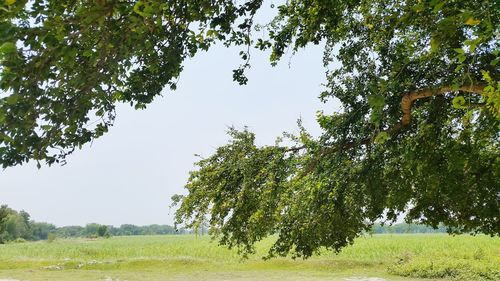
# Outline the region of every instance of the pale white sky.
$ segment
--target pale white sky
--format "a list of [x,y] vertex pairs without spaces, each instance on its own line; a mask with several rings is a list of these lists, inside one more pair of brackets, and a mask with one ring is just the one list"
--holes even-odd
[[232,125],[239,127],[246,125],[257,134],[257,141],[262,144],[272,144],[282,131],[297,132],[296,120],[301,117],[305,126],[315,135],[319,135],[319,129],[315,121],[316,111],[322,109],[328,112],[339,109],[336,103],[322,104],[317,97],[323,89],[321,85],[325,80],[325,70],[322,65],[322,47],[311,46],[290,58],[286,57],[277,67],[270,67],[267,55],[254,50],[252,54],[252,67],[248,73],[249,84],[241,87],[232,81],[232,70],[240,64],[238,56],[239,49],[218,47],[187,61],[176,91],[164,90],[164,97],[159,97],[145,110],[137,111],[125,105],[119,106],[115,126],[100,139],[69,156],[67,165],[37,168],[34,163],[0,171],[0,204],[6,204],[17,210],[23,209],[30,213],[35,220],[53,223],[58,226],[69,225],[82,225],[92,222],[114,225],[129,223],[138,225],[153,224],[172,224],[173,212],[169,210],[172,194],[185,193],[183,187],[197,158],[194,154],[209,155],[218,147],[227,141],[226,128]]

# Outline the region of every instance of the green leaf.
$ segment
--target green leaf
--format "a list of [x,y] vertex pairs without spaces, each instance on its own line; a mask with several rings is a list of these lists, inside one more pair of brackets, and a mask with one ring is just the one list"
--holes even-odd
[[1,108],[0,111],[0,125],[2,125],[5,121],[6,117],[4,112]]
[[463,54],[459,54],[457,57],[458,61],[461,63],[465,61],[466,60],[466,56]]
[[374,142],[377,144],[381,144],[385,143],[389,138],[390,140],[390,135],[386,132],[381,132],[375,137]]
[[86,50],[81,54],[86,57],[91,57],[93,53],[92,50]]
[[0,54],[6,55],[9,54],[16,52],[17,50],[15,43],[11,42],[4,42],[0,47]]
[[382,108],[385,104],[385,100],[383,95],[377,94],[376,95],[372,95],[368,96],[368,104],[373,108],[377,108],[375,109]]
[[95,114],[97,116],[103,116],[104,114],[104,109],[102,108],[98,110]]
[[431,52],[434,52],[438,51],[440,45],[440,41],[437,37],[433,36],[435,37],[432,37],[430,42]]
[[490,62],[491,67],[492,66],[496,66],[496,64],[500,61],[500,57],[498,57],[496,58]]
[[143,17],[148,17],[152,15],[152,11],[151,8],[142,1],[139,1],[134,5],[133,10],[133,11]]
[[123,100],[123,95],[120,91],[116,91],[115,93],[114,91],[113,98],[115,101],[119,101]]
[[462,96],[457,96],[459,97],[455,97],[452,101],[452,105],[454,108],[461,109],[466,108],[465,103],[466,105],[466,101],[464,97]]
[[53,107],[54,114],[55,113],[60,113],[64,111],[64,105],[63,105],[60,103],[56,103]]
[[475,53],[476,48],[479,43],[481,43],[481,38],[477,38],[473,40],[467,40],[463,43],[465,43],[465,45],[469,46],[469,52],[473,53],[474,51]]
[[12,5],[17,1],[15,0],[4,0],[5,5],[9,6]]
[[444,1],[437,3],[434,7],[433,12],[435,12],[435,13],[440,11],[443,7],[445,5],[446,1]]
[[476,19],[473,17],[469,17],[465,22],[466,25],[475,26],[473,25],[477,25],[482,21],[480,20]]
[[489,71],[481,70],[482,75],[484,80],[489,83],[493,80],[492,79],[489,73]]
[[8,97],[7,97],[5,101],[6,101],[6,104],[11,105],[13,105],[17,103],[20,97],[19,94],[13,94]]

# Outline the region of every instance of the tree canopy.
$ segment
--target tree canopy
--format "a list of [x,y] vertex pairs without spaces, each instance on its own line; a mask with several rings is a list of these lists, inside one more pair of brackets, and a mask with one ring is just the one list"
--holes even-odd
[[21,210],[19,212],[10,208],[6,205],[0,205],[0,244],[2,244],[11,241],[15,241],[36,240],[47,239],[49,233],[57,229],[54,225],[42,222],[36,222],[30,219],[30,215],[25,211]]
[[[246,129],[229,131],[232,140],[209,157],[198,162],[186,186],[188,195],[174,197],[180,204],[176,220],[192,228],[208,221],[222,244],[238,248],[244,253],[252,252],[254,243],[273,233],[278,237],[268,255],[310,256],[324,246],[339,251],[379,220],[393,221],[402,213],[409,222],[420,222],[436,227],[442,222],[453,233],[479,232],[500,235],[500,136],[499,27],[500,9],[494,0],[391,0],[369,1],[329,0],[290,0],[276,6],[276,17],[269,23],[255,25],[254,16],[263,6],[262,0],[233,1],[229,0],[137,1],[99,0],[93,1],[5,0],[0,8],[0,90],[0,161],[5,168],[31,160],[53,163],[61,161],[76,148],[105,133],[115,118],[114,107],[120,101],[142,109],[167,86],[174,89],[184,59],[210,47],[216,42],[241,46],[242,65],[234,71],[233,78],[241,84],[247,83],[244,71],[249,65],[249,49],[270,50],[270,62],[276,65],[287,51],[295,52],[311,44],[324,44],[324,65],[327,71],[325,89],[319,96],[322,100],[338,100],[343,109],[333,114],[317,114],[323,135],[314,139],[303,127],[298,135],[284,134],[273,146],[256,146],[254,134]],[[265,32],[263,37],[252,36],[253,27]]]

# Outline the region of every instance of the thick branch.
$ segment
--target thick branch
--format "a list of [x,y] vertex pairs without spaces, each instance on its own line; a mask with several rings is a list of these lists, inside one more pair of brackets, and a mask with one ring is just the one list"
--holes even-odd
[[[427,88],[410,92],[404,95],[400,103],[403,114],[401,121],[389,129],[382,131],[387,133],[390,135],[395,135],[410,124],[412,115],[411,109],[413,104],[416,100],[455,91],[460,91],[474,93],[483,93],[485,86],[483,85],[474,85],[472,86],[463,86],[457,89],[447,86],[439,88]],[[362,145],[367,145],[373,142],[375,138],[371,137],[352,142],[348,142],[338,145],[324,148],[315,159],[319,159],[329,154],[334,153],[340,150],[347,150]],[[316,165],[317,161],[312,161],[301,174],[300,178],[312,171]],[[286,150],[286,152],[297,152],[307,147],[305,146],[300,146],[298,147],[293,147]]]
[[448,86],[435,89],[429,88],[415,91],[408,93],[404,95],[401,101],[401,109],[403,113],[403,116],[401,120],[401,126],[404,127],[408,126],[411,122],[411,109],[413,104],[416,100],[437,95],[445,94],[445,93],[453,91],[459,91],[475,93],[482,93],[484,89],[485,85],[475,85],[471,86],[463,86],[457,89],[452,89],[454,88]]

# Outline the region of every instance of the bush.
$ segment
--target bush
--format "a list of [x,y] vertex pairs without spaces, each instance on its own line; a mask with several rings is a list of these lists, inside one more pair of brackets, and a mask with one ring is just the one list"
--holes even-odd
[[400,260],[393,265],[389,266],[388,271],[393,274],[407,277],[420,278],[449,278],[462,281],[468,280],[483,281],[489,281],[500,280],[500,270],[494,264],[467,259],[457,260],[442,259],[430,260],[432,261],[422,259],[405,262]]

